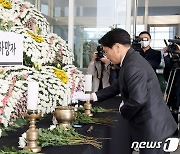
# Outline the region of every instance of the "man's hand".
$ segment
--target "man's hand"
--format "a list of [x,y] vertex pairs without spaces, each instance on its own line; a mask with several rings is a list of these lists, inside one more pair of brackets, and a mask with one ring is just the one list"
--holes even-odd
[[72,97],[72,101],[73,103],[77,103],[79,101],[77,100],[82,101],[90,101],[90,94],[85,94],[84,92],[80,91],[79,92],[75,92]]
[[164,53],[167,53],[168,47],[166,46],[167,47],[163,48]]

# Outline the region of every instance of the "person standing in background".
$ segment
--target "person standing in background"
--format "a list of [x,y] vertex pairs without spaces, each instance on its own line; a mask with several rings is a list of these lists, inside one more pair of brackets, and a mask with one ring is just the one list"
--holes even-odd
[[139,52],[141,56],[143,56],[150,64],[156,73],[156,70],[159,66],[161,61],[161,52],[157,50],[155,50],[150,47],[151,37],[150,33],[146,31],[142,31],[139,35],[140,38],[142,39],[140,43],[141,43],[141,48]]
[[107,57],[103,55],[103,57],[98,58],[98,56],[96,52],[93,55],[93,57],[89,65],[87,70],[87,74],[91,74],[93,78],[92,89],[93,92],[95,92],[104,88],[110,85],[109,81],[110,73],[110,68],[111,68],[110,64],[110,60],[106,58]]

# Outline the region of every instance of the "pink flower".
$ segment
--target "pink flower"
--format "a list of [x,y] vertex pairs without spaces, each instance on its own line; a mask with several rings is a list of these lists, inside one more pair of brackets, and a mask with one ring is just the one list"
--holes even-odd
[[62,53],[62,48],[59,48],[59,54],[61,57]]
[[9,91],[8,93],[9,97],[12,92],[14,85],[15,84],[11,84],[9,90]]
[[24,74],[24,75],[25,80],[28,76],[27,74]]
[[10,97],[8,96],[6,96],[2,101],[3,105],[6,106],[8,98]]
[[0,114],[4,113],[4,108],[0,108]]

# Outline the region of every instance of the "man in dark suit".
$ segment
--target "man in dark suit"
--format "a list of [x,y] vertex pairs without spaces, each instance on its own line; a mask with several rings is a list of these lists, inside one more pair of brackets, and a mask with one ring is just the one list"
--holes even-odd
[[151,37],[150,33],[146,31],[142,31],[139,35],[139,37],[143,40],[139,43],[141,43],[141,49],[139,51],[140,55],[144,57],[150,64],[154,70],[155,72],[158,67],[159,67],[161,60],[161,52],[157,50],[155,50],[150,47]]
[[[135,141],[140,142],[146,141],[147,142],[153,141],[158,142],[162,142],[173,134],[177,127],[177,126],[163,98],[157,77],[155,73],[152,68],[146,60],[135,51],[131,47],[130,35],[126,31],[122,29],[117,28],[110,31],[103,36],[98,42],[103,46],[103,50],[107,53],[107,57],[111,60],[113,64],[120,64],[120,71],[118,80],[112,85],[95,93],[89,94],[85,94],[81,92],[74,93],[73,100],[79,100],[83,101],[88,100],[101,101],[117,95],[121,94],[123,102],[120,105],[119,110],[123,118],[127,120],[129,124],[129,131],[131,138],[131,142]],[[140,149],[140,154],[160,154],[164,153],[162,145],[161,148],[147,149]]]

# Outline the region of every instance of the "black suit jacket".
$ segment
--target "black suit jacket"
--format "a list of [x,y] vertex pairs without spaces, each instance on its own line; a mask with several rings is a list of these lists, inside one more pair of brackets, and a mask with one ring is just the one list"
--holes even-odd
[[155,70],[159,67],[161,60],[161,52],[157,50],[155,50],[151,48],[149,48],[146,52],[142,51],[144,50],[142,49],[139,51],[140,55],[144,57],[149,63],[155,71],[157,71]]
[[157,77],[155,73],[152,68],[146,60],[135,51],[131,48],[127,53],[123,61],[119,76],[117,82],[110,86],[100,91],[96,92],[97,96],[100,101],[116,95],[121,94],[124,104],[120,110],[122,116],[127,119],[130,124],[130,131],[132,138],[132,140],[137,141],[155,141],[164,139],[169,136],[172,135],[177,128],[177,126],[165,102],[164,102],[162,94]]

